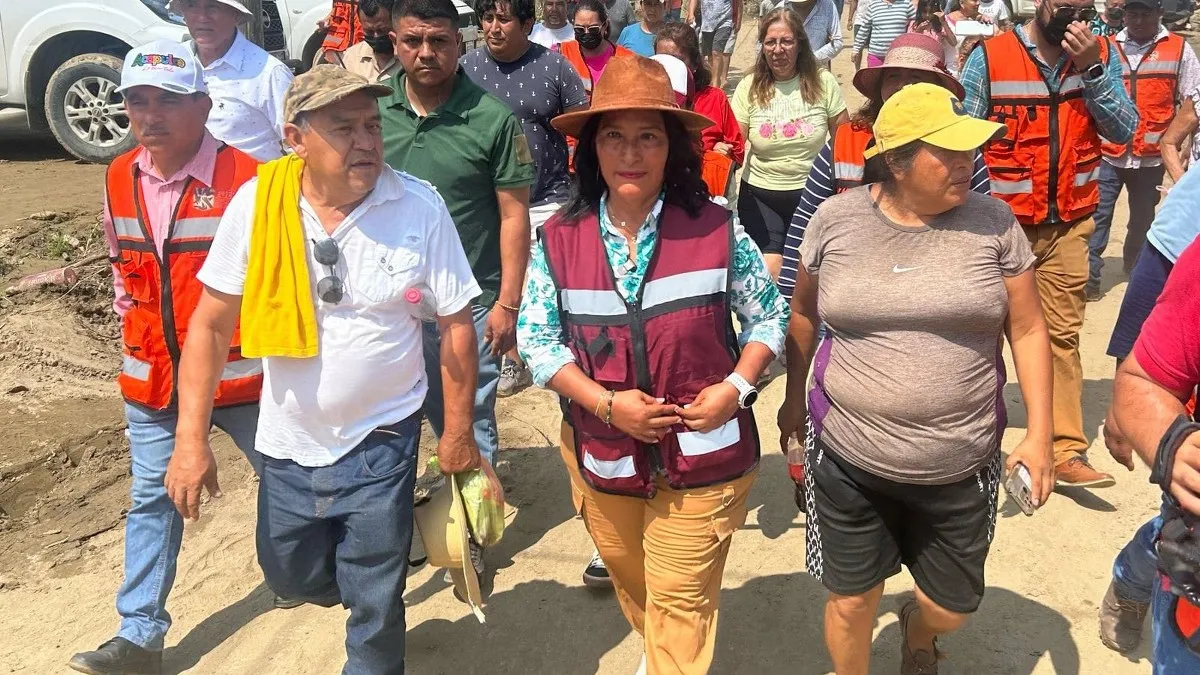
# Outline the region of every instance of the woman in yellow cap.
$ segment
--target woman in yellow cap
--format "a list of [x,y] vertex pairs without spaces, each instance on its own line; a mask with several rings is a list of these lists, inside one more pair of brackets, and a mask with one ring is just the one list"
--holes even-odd
[[[824,635],[837,673],[866,673],[874,621],[886,579],[907,565],[916,583],[916,598],[900,610],[902,673],[929,675],[937,672],[936,636],[955,631],[978,606],[984,592],[984,566],[993,533],[999,480],[1013,471],[1028,482],[1034,506],[1044,503],[1053,487],[1050,348],[1033,274],[1034,256],[1010,209],[1002,202],[969,190],[974,151],[1001,132],[1004,126],[968,117],[959,99],[942,87],[922,82],[904,87],[884,104],[874,125],[875,146],[866,152],[884,179],[831,197],[817,210],[804,239],[787,343],[788,387],[779,422],[782,439],[802,430],[807,412],[812,418],[806,461],[808,570],[829,589]],[[1028,415],[1028,432],[1001,467],[1000,446],[1004,428],[1002,342],[1007,333]],[[818,346],[814,340],[819,320],[829,328]],[[810,363],[814,371],[814,388],[805,392]]]
[[533,250],[517,329],[518,345],[537,383],[560,394],[564,415],[562,455],[587,527],[610,574],[621,609],[632,627],[645,637],[645,673],[707,673],[712,661],[723,572],[733,533],[746,521],[746,498],[757,471],[760,444],[751,407],[758,396],[754,384],[781,348],[789,314],[752,239],[732,221],[729,212],[709,201],[697,149],[699,132],[713,123],[706,116],[680,108],[663,65],[638,56],[617,56],[606,66],[589,109],[555,117],[554,128],[577,139],[576,181],[570,201],[542,227]]

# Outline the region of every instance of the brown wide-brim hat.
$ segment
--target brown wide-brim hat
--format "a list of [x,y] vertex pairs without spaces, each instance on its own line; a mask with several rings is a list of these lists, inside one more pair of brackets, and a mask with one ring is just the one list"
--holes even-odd
[[655,110],[674,115],[693,135],[717,123],[702,114],[680,108],[676,103],[676,97],[666,70],[661,64],[651,59],[636,55],[618,55],[609,61],[594,88],[591,105],[588,109],[559,115],[551,121],[554,128],[566,135],[577,138],[591,117],[608,112],[639,110]]
[[881,97],[880,90],[883,75],[890,69],[912,70],[930,72],[937,76],[940,85],[953,93],[961,100],[965,98],[965,91],[961,83],[947,72],[942,44],[931,36],[915,33],[905,33],[895,39],[886,53],[882,65],[861,69],[853,76],[853,84],[858,91],[869,99],[878,101]]

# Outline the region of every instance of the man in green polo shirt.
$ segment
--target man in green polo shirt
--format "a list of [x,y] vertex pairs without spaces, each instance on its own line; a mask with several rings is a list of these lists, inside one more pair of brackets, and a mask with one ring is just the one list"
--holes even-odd
[[[482,455],[492,462],[499,445],[494,411],[501,356],[515,346],[515,326],[530,249],[529,186],[534,182],[534,162],[521,126],[507,105],[473,84],[457,66],[461,39],[458,30],[458,15],[451,0],[402,0],[393,9],[394,40],[403,71],[392,78],[393,95],[380,99],[385,157],[390,166],[432,183],[445,201],[483,294],[475,300],[474,317],[480,345],[480,362],[474,412],[474,437]],[[442,432],[441,375],[436,324],[425,323],[425,355],[429,389],[424,410],[436,434]]]

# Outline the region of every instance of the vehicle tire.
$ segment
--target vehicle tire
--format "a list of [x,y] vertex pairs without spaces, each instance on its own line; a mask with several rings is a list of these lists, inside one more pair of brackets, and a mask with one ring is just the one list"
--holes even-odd
[[131,130],[122,95],[116,92],[123,63],[120,58],[111,55],[94,53],[81,55],[70,59],[57,68],[47,83],[44,108],[50,130],[64,149],[81,160],[97,163],[107,163],[135,146],[136,142]]

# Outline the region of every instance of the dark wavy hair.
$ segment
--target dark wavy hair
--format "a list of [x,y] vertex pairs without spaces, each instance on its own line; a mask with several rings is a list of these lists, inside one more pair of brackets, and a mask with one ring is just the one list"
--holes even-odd
[[[681,207],[689,216],[696,217],[709,200],[708,189],[701,172],[701,159],[693,139],[681,121],[671,114],[663,113],[664,126],[668,137],[668,155],[664,173],[664,203]],[[575,177],[572,183],[571,195],[561,212],[567,221],[578,220],[588,214],[598,212],[601,197],[607,191],[608,187],[601,173],[596,150],[596,141],[603,114],[589,118],[579,135],[574,159]]]
[[698,91],[710,85],[712,80],[712,74],[702,59],[696,32],[692,27],[682,23],[668,23],[659,29],[654,39],[656,49],[658,42],[665,40],[672,42],[686,57],[687,65],[692,72],[696,90]]

